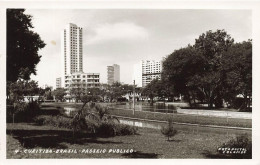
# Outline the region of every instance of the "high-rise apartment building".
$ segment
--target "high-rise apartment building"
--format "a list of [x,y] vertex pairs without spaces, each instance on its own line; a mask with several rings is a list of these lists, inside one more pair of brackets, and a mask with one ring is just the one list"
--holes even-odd
[[157,78],[157,79],[161,79],[162,63],[162,61],[147,60],[143,60],[142,63],[142,87],[144,87],[148,84],[153,80]]
[[70,22],[62,32],[61,37],[61,44],[62,64],[62,76],[63,82],[62,80],[62,85],[64,88],[64,84],[65,80],[64,79],[66,75],[68,75],[72,74],[76,72],[83,72],[83,58],[82,56],[83,52],[82,37],[83,35],[82,28],[77,26],[77,25],[71,23]]
[[111,85],[116,82],[120,82],[120,66],[116,64],[112,65],[114,66],[107,66],[107,82],[110,86]]

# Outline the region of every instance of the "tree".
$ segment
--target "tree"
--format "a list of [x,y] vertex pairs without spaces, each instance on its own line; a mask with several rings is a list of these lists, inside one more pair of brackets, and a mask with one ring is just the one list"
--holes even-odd
[[15,82],[20,78],[25,80],[29,80],[31,74],[36,75],[36,66],[39,62],[41,57],[38,53],[39,49],[45,48],[45,43],[41,39],[39,35],[31,30],[33,26],[31,22],[33,16],[24,14],[25,9],[7,9],[7,81]]
[[77,112],[74,116],[72,121],[73,129],[73,136],[74,138],[75,131],[79,129],[83,126],[83,129],[86,125],[86,119],[85,121],[86,115],[88,115],[92,117],[96,118],[96,115],[92,115],[92,113],[88,112],[84,112],[84,108],[88,103],[92,103],[91,106],[95,107],[95,103],[99,98],[99,96],[92,93],[87,92],[83,94],[80,97],[81,102],[83,102],[83,104],[82,106]]
[[203,65],[204,71],[196,75],[192,84],[196,83],[195,84],[199,90],[204,96],[207,100],[210,108],[212,108],[214,102],[216,107],[218,107],[223,106],[219,103],[223,97],[223,87],[223,80],[223,72],[221,72],[222,60],[224,54],[232,45],[234,41],[231,37],[226,31],[222,30],[218,30],[215,32],[209,31],[204,34],[200,35],[198,39],[195,40],[195,44],[194,46],[196,50],[200,51],[201,54],[204,59],[203,61],[204,61]]
[[42,90],[44,90],[44,95],[43,95],[46,100],[53,100],[53,96],[52,87],[46,86],[48,87],[44,87],[46,88]]
[[[7,99],[9,106],[10,104],[12,105],[11,110],[12,111],[7,113],[12,113],[13,122],[14,124],[14,120],[15,114],[16,114],[22,111],[26,111],[28,112],[30,111],[29,115],[34,115],[37,111],[38,107],[39,108],[37,103],[34,102],[32,97],[29,100],[29,104],[26,104],[24,101],[24,96],[35,96],[33,95],[39,94],[39,90],[37,82],[33,81],[34,80],[30,81],[19,80],[16,82],[9,82],[7,86],[8,92],[8,99]],[[8,109],[10,110],[11,109],[7,107],[7,109]],[[26,116],[29,117],[31,116]]]
[[168,142],[169,141],[171,137],[175,136],[177,134],[177,130],[173,128],[173,120],[174,119],[170,118],[168,120],[168,125],[166,127],[162,127],[161,129],[161,133],[167,137],[168,138]]
[[154,98],[160,95],[160,93],[161,95],[163,91],[161,91],[162,87],[162,85],[159,79],[155,79],[153,80],[148,84],[147,85],[147,86],[143,88],[142,93],[143,96],[148,96],[150,98],[151,102],[152,105],[154,101]]
[[174,87],[176,93],[183,94],[192,106],[192,101],[196,104],[197,100],[205,100],[210,108],[212,108],[214,103],[216,107],[220,107],[222,100],[224,92],[223,85],[223,81],[224,73],[221,69],[222,65],[222,58],[226,51],[230,48],[234,41],[224,30],[217,30],[216,32],[208,31],[199,36],[199,38],[195,40],[194,46],[189,46],[175,51],[170,55],[166,59],[163,64],[163,79],[172,83]]
[[114,84],[108,86],[107,91],[107,95],[109,99],[110,97],[110,101],[116,100],[131,91],[133,91],[133,86],[125,84],[124,85],[120,84],[122,83],[117,82],[113,83]]
[[162,79],[165,83],[167,87],[173,91],[172,96],[173,94],[177,96],[181,94],[189,102],[191,106],[193,105],[191,101],[194,100],[197,90],[191,82],[194,78],[194,77],[197,73],[201,73],[204,69],[203,66],[203,62],[204,64],[203,58],[199,52],[193,47],[189,45],[190,46],[176,50],[164,60],[163,64]]
[[66,89],[62,88],[58,88],[54,90],[53,93],[53,94],[57,100],[62,101],[63,101],[64,97],[66,94]]
[[24,98],[24,92],[25,86],[23,81],[20,80],[16,82],[8,82],[7,87],[7,98],[8,104],[13,104],[15,102],[19,102],[23,100]]
[[[7,87],[8,89],[8,99],[10,103],[19,102],[23,101],[24,100],[24,96],[33,96],[40,93],[38,92],[40,91],[38,87],[38,83],[35,81],[34,80],[30,81],[19,80],[16,82],[12,82],[8,83]],[[31,100],[28,101],[32,101],[32,98]]]
[[75,98],[76,102],[78,102],[81,98],[81,96],[86,95],[87,92],[86,83],[82,81],[74,81],[76,82],[72,82],[70,85],[69,90],[70,95]]
[[225,93],[224,98],[232,104],[236,98],[236,96],[240,94],[243,95],[244,100],[239,109],[243,110],[249,107],[251,102],[252,92],[252,40],[248,40],[241,43],[237,43],[232,45],[230,49],[227,51],[223,57],[222,62],[222,67],[223,71],[225,74],[224,89]]

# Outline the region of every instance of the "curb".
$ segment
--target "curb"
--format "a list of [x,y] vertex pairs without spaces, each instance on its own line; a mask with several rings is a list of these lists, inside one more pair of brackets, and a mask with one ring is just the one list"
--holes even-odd
[[[248,130],[252,131],[252,128],[238,127],[221,126],[217,125],[206,125],[196,124],[188,123],[172,122],[175,124],[180,125],[195,126],[203,127],[218,128],[232,129],[241,130]],[[113,115],[110,116],[116,116],[114,117],[121,118],[134,120],[143,121],[153,122],[162,123],[167,123],[167,121],[154,120],[148,119],[144,119],[136,118],[128,117]]]

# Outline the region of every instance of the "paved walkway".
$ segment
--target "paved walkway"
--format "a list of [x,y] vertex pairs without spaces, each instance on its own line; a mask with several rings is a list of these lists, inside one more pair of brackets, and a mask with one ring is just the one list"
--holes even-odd
[[197,109],[199,110],[189,109],[178,109],[177,112],[179,113],[188,114],[204,116],[211,116],[222,117],[235,118],[248,119],[252,119],[252,113],[250,112],[241,112],[225,111],[208,110],[201,110]]

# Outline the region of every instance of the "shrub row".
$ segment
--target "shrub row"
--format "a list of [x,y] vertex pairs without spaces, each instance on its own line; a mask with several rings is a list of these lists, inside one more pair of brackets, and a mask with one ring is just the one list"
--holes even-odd
[[118,123],[103,121],[99,126],[97,129],[98,134],[102,136],[117,136],[132,135],[137,134],[137,127],[127,125]]
[[42,116],[38,116],[34,118],[35,123],[39,125],[49,125],[55,127],[61,128],[65,128],[72,129],[73,128],[72,123],[72,119],[66,117],[60,116],[50,116],[40,115]]
[[[98,121],[91,119],[86,119],[82,125],[84,126],[78,126],[78,131],[86,131],[90,133],[94,133],[99,135],[102,136],[118,136],[129,135],[133,135],[137,133],[137,127],[135,127],[123,124],[117,123],[110,121]],[[34,118],[35,123],[39,125],[49,125],[55,127],[62,128],[73,129],[73,122],[72,124],[73,119],[71,118],[66,117],[62,116],[48,116],[42,115]]]

